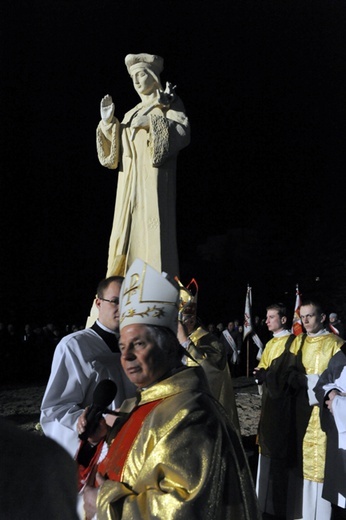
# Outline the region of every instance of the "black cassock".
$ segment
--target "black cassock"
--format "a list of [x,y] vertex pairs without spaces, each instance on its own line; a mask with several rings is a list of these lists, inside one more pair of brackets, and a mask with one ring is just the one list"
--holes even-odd
[[327,433],[327,448],[323,492],[322,497],[334,504],[346,508],[346,450],[339,448],[338,432],[333,415],[325,405],[326,395],[326,391],[323,387],[334,383],[338,380],[337,384],[339,389],[342,384],[343,392],[346,392],[346,344],[344,344],[339,352],[334,355],[331,359],[326,370],[322,374],[314,390],[320,405],[321,428]]

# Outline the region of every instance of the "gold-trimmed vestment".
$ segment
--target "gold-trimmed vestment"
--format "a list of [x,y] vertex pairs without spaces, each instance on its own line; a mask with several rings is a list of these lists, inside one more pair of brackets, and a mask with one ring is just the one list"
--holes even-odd
[[[122,407],[125,411],[162,399],[144,419],[135,437],[122,468],[120,481],[107,480],[100,488],[97,503],[97,519],[102,520],[116,520],[120,519],[145,520],[156,518],[168,520],[186,519],[193,520],[260,520],[252,479],[238,432],[228,423],[223,409],[210,394],[203,370],[199,367],[184,367],[167,378],[142,391],[138,404],[135,399],[126,401]],[[117,443],[121,429],[112,442]],[[111,457],[112,443],[107,456]]]

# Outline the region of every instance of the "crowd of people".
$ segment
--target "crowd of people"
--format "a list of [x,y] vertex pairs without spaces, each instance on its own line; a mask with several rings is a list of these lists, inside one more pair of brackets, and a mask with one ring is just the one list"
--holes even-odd
[[266,320],[256,315],[253,320],[252,333],[244,338],[244,327],[240,320],[236,318],[231,321],[225,326],[221,322],[215,325],[211,322],[208,326],[208,330],[219,338],[227,352],[228,362],[231,372],[232,378],[244,376],[248,377],[252,375],[253,369],[257,366],[261,351],[264,347],[266,343],[270,338],[266,324]]
[[[28,323],[20,325],[12,323],[0,322],[0,346],[3,359],[3,363],[0,369],[1,384],[38,383],[45,384],[49,376],[54,352],[60,340],[70,334],[85,329],[85,324],[70,324],[58,325],[53,322],[42,324]],[[232,355],[229,351],[229,344],[225,345],[227,350],[232,377],[246,376],[246,348],[243,339],[243,328],[238,319],[236,319],[228,323],[226,327],[220,322],[216,327],[213,323],[203,327],[222,341],[224,337],[222,333],[228,330],[235,339],[239,353],[235,359],[231,360]],[[267,337],[264,321],[256,317],[255,321],[258,332],[264,344]],[[250,376],[252,373],[251,369],[255,366],[257,349],[255,345],[251,342],[250,349],[251,360],[255,359],[250,368]]]
[[[124,282],[117,277],[102,282],[97,291],[96,305],[99,311],[99,318],[93,327],[65,336],[56,348],[50,377],[42,404],[41,421],[44,432],[62,445],[78,462],[80,491],[79,508],[90,518],[126,517],[122,511],[134,518],[146,518],[147,511],[164,501],[172,510],[171,519],[183,512],[192,514],[200,500],[212,501],[213,505],[199,511],[199,518],[222,514],[224,518],[259,518],[277,520],[316,520],[343,519],[346,511],[345,504],[343,458],[329,439],[341,435],[332,419],[332,402],[342,401],[346,388],[340,378],[346,363],[343,357],[342,323],[333,312],[328,318],[318,303],[310,300],[302,303],[300,310],[304,333],[294,336],[286,307],[281,303],[268,306],[265,320],[255,317],[250,341],[244,341],[242,326],[235,318],[224,327],[221,323],[204,327],[197,318],[197,299],[185,288],[180,287],[178,325],[171,321],[172,309],[167,306],[176,289],[170,282],[165,294],[153,296],[154,284],[147,283],[147,295],[143,287],[150,267],[137,266],[130,270]],[[241,461],[231,494],[226,476],[219,474],[220,498],[215,503],[215,490],[211,481],[227,449],[217,434],[209,446],[208,463],[212,460],[216,442],[223,445],[210,475],[199,473],[205,437],[204,424],[193,424],[192,429],[197,428],[199,454],[194,453],[192,439],[176,433],[190,425],[184,414],[170,411],[167,406],[157,404],[157,400],[172,398],[171,406],[175,409],[175,396],[185,384],[183,369],[197,369],[209,394],[222,411],[223,419],[231,428],[226,446],[232,446],[233,454],[228,462],[233,469]],[[237,378],[250,369],[262,396],[261,416],[258,429],[259,458],[255,486],[242,445],[231,374]],[[88,404],[97,385],[105,377],[113,378],[120,390],[111,413],[81,442],[80,437],[88,427]],[[186,476],[185,461],[171,452],[170,443],[175,447],[184,442],[183,450],[197,473]],[[148,344],[156,351],[155,360],[141,352]],[[331,486],[330,481],[337,467],[341,484]],[[161,351],[166,343],[174,351],[167,360]],[[236,505],[225,506],[223,493],[229,493]],[[175,332],[175,339],[160,332],[161,326]],[[114,437],[125,451],[126,461],[120,448],[111,449]],[[167,380],[171,378],[179,380],[167,393]],[[132,384],[125,384],[121,366]],[[190,504],[192,484],[196,495]],[[196,411],[194,403],[191,409],[191,422]],[[125,397],[119,412],[114,411]],[[136,279],[143,276],[142,287]],[[156,490],[155,498],[148,488]],[[198,415],[203,415],[198,403]],[[323,422],[319,419],[328,412]]]
[[[329,320],[318,302],[307,300],[302,302],[300,312],[304,333],[294,336],[286,308],[281,302],[268,306],[265,320],[255,317],[253,330],[264,347],[259,349],[257,341],[244,341],[242,324],[235,318],[225,326],[221,323],[204,327],[198,319],[196,301],[186,288],[179,292],[177,286],[143,263],[130,269],[127,278],[111,277],[100,282],[95,303],[99,317],[92,327],[76,326],[60,329],[52,324],[41,327],[24,326],[19,334],[12,325],[0,324],[0,333],[4,354],[4,382],[21,382],[33,374],[47,384],[41,407],[41,425],[45,435],[60,444],[75,462],[79,477],[79,492],[75,507],[80,518],[126,518],[125,512],[135,518],[147,518],[147,512],[162,503],[171,509],[170,519],[199,510],[199,518],[205,518],[199,504],[206,501],[205,517],[286,520],[337,520],[346,518],[346,456],[346,417],[344,401],[346,397],[346,351],[343,325],[336,313],[330,313]],[[257,476],[254,482],[242,444],[232,379],[247,374],[249,370],[261,393],[261,414],[257,439],[259,454]],[[115,381],[117,390],[95,424],[89,429],[91,418],[88,411],[100,382],[106,379]],[[132,284],[133,271],[142,275],[142,287]],[[181,437],[181,428],[198,437],[198,451],[193,450],[194,442],[187,432]],[[163,279],[166,285],[161,295],[152,294],[154,287],[159,287]],[[115,437],[122,449],[110,449]],[[175,455],[178,444],[187,459]],[[145,280],[158,276],[161,282],[153,284]],[[172,302],[178,298],[179,314]],[[201,459],[209,461],[205,469]],[[231,491],[229,478],[235,485]],[[186,387],[186,373],[190,382]]]
[[[3,358],[3,364],[0,370],[0,376],[3,384],[34,383],[41,383],[45,384],[49,376],[54,352],[56,347],[62,338],[70,334],[85,329],[85,324],[67,324],[59,325],[54,322],[42,324],[29,323],[18,325],[11,323],[0,322],[0,346]],[[221,322],[216,324],[212,323],[205,324],[198,318],[198,323],[211,334],[215,336],[223,343],[227,353],[227,358],[232,377],[252,377],[253,369],[257,366],[259,359],[258,347],[250,336],[244,341],[244,328],[241,320],[231,317],[231,321],[225,325]],[[266,319],[256,315],[253,320],[253,329],[264,347],[271,337],[270,332],[266,324]],[[336,312],[329,313],[328,330],[343,337],[344,333],[344,326]]]
[[0,372],[1,384],[46,383],[50,372],[51,364],[55,348],[61,339],[70,332],[74,332],[83,328],[83,325],[66,325],[62,327],[50,322],[42,325],[26,323],[20,326],[13,323],[0,322],[0,345],[3,361],[0,368]]

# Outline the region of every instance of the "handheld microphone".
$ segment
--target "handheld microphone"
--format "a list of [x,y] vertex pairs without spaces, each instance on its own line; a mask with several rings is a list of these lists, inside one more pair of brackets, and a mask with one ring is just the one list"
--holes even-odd
[[85,430],[79,435],[79,439],[84,441],[88,439],[96,430],[103,413],[106,411],[107,407],[111,404],[115,397],[117,392],[117,387],[113,380],[108,379],[100,381],[96,387],[93,394],[93,402],[90,407],[87,413],[86,418],[87,424]]

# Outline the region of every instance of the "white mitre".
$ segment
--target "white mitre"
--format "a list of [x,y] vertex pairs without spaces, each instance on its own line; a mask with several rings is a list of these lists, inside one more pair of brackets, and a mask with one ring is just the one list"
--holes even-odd
[[177,331],[177,326],[179,295],[179,289],[173,282],[169,281],[167,273],[160,273],[140,259],[136,259],[129,269],[122,284],[120,295],[120,322],[119,327],[121,332],[123,327],[133,324],[138,324],[153,325],[170,328],[176,335]]

